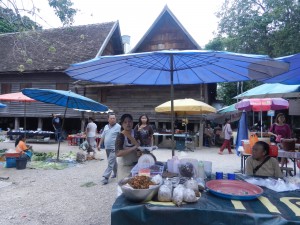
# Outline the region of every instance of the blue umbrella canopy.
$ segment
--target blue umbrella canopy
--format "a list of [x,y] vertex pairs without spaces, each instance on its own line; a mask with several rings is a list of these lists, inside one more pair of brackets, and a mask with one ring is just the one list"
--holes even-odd
[[241,153],[238,150],[239,147],[242,146],[242,140],[248,139],[248,129],[247,116],[246,112],[243,112],[241,117],[239,121],[237,136],[236,141],[236,152],[238,156]]
[[[88,98],[77,94],[70,91],[57,90],[47,89],[42,89],[26,88],[22,90],[23,94],[33,99],[43,102],[57,105],[65,107],[65,110],[62,125],[62,129],[64,125],[64,121],[67,109],[68,108],[87,110],[91,110],[96,112],[107,111],[108,111],[108,107]],[[59,160],[60,143],[60,139],[59,138],[57,156],[57,160]]]
[[282,74],[266,80],[262,82],[269,83],[280,83],[290,85],[300,84],[300,53],[297,54],[278,58],[276,58],[276,59],[283,62],[286,62],[290,64],[289,71]]
[[240,54],[228,52],[195,50],[183,51],[173,51],[163,51],[140,53],[112,56],[103,56],[87,61],[71,65],[65,72],[71,77],[80,80],[85,80],[104,83],[129,84],[146,85],[171,85],[171,76],[174,76],[173,84],[193,84],[242,81],[254,79],[257,80],[263,80],[288,71],[288,64],[278,62],[264,55],[260,55]]
[[220,114],[224,114],[237,113],[238,111],[235,107],[235,103],[229,106],[224,107],[218,110],[217,113]]
[[[65,72],[71,77],[78,80],[86,80],[94,82],[122,84],[151,85],[171,85],[171,119],[172,141],[174,141],[174,90],[173,85],[186,84],[193,84],[242,81],[254,79],[257,80],[263,80],[269,78],[287,71],[289,66],[287,63],[279,62],[263,55],[252,55],[232,53],[231,52],[192,50],[184,51],[167,50],[160,51],[110,56],[103,56],[87,61],[71,65]],[[174,145],[172,148],[172,155],[174,155]]]
[[298,85],[288,85],[277,83],[272,83],[268,84],[263,84],[261,85],[246,91],[243,93],[234,97],[234,98],[238,99],[251,98],[259,98],[276,97],[289,98],[296,97],[300,97],[300,84]]
[[108,111],[108,107],[95,101],[91,99],[75,93],[71,91],[56,90],[48,89],[41,89],[27,88],[22,90],[22,93],[27,96],[33,99],[43,102],[57,105],[69,108],[80,109],[85,110],[89,110],[97,112]]
[[5,108],[7,105],[0,103],[0,108]]

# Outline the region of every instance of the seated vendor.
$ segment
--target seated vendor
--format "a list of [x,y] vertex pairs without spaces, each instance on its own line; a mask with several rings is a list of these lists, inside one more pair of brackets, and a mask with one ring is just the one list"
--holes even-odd
[[269,146],[267,143],[262,141],[258,141],[253,147],[252,150],[252,156],[248,157],[246,161],[246,174],[249,175],[263,176],[270,177],[282,178],[283,176],[278,163],[277,159],[269,156]]
[[32,146],[28,145],[26,145],[26,139],[24,135],[20,135],[16,140],[15,144],[16,150],[16,151],[20,153],[21,152],[22,156],[25,152],[26,151],[31,150],[32,148]]

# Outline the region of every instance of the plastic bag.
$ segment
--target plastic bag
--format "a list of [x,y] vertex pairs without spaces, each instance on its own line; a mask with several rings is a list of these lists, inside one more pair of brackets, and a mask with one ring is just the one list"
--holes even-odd
[[181,206],[183,201],[183,194],[185,189],[184,186],[179,184],[174,190],[173,193],[172,199],[173,203],[177,206]]
[[200,193],[198,188],[198,184],[196,180],[192,179],[187,181],[184,183],[185,188],[193,190],[195,194],[195,196],[200,196]]
[[163,180],[161,175],[158,174],[156,175],[153,177],[152,177],[151,181],[155,183],[156,184],[161,184]]
[[195,194],[194,190],[190,189],[191,188],[186,188],[184,191],[183,196],[183,200],[188,203],[196,202],[197,200],[197,198]]
[[172,189],[171,189],[166,185],[161,185],[158,192],[158,200],[161,202],[168,202],[172,201]]

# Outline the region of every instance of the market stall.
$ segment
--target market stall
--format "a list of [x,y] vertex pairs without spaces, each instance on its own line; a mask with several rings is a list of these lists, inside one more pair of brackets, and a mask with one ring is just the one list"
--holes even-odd
[[190,204],[185,204],[180,207],[176,207],[173,203],[167,204],[157,202],[139,203],[133,203],[125,199],[123,195],[117,198],[112,207],[111,218],[111,225],[115,225],[119,224],[126,225],[139,224],[148,225],[179,225],[186,224],[190,225],[211,224],[274,224],[278,225],[291,224],[300,224],[300,209],[297,203],[300,199],[298,191],[294,191],[278,193],[267,188],[263,188],[264,192],[260,198],[248,201],[241,201],[225,199],[215,196],[208,192],[203,192],[201,197],[196,203]]

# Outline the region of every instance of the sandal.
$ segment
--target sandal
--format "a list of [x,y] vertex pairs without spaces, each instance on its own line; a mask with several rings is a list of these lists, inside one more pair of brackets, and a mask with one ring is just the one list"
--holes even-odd
[[218,152],[219,155],[223,155],[223,153],[222,152]]

